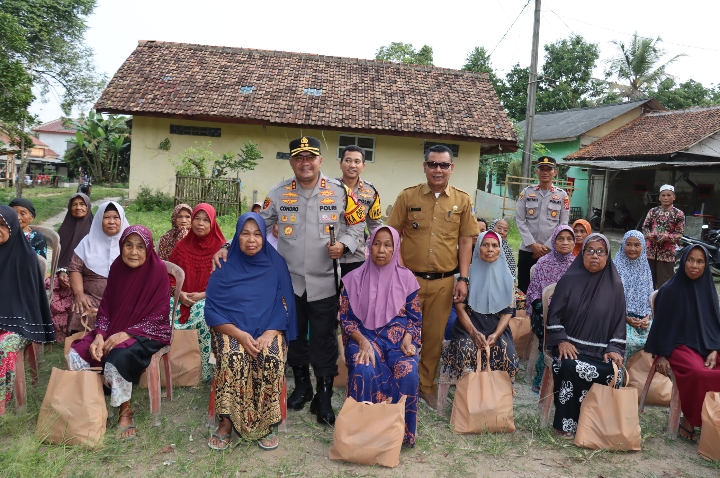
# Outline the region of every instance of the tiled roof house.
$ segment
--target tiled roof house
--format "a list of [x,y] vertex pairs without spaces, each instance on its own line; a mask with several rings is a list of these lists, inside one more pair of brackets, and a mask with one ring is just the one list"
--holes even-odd
[[[142,41],[117,72],[95,105],[98,111],[133,115],[130,187],[133,196],[142,182],[149,186],[172,192],[174,173],[167,156],[175,156],[197,141],[211,141],[215,152],[236,151],[247,140],[257,143],[264,157],[255,171],[240,173],[247,195],[261,197],[274,184],[293,173],[286,162],[289,140],[302,135],[318,137],[323,145],[323,172],[336,177],[340,169],[333,163],[342,147],[349,144],[359,144],[367,149],[369,162],[363,176],[378,186],[385,204],[390,204],[403,187],[424,181],[421,164],[424,148],[432,142],[449,143],[457,155],[453,183],[469,192],[475,189],[478,159],[482,153],[517,150],[517,137],[486,74],[423,66],[306,54],[148,41]],[[166,137],[172,146],[169,152],[157,149]]]

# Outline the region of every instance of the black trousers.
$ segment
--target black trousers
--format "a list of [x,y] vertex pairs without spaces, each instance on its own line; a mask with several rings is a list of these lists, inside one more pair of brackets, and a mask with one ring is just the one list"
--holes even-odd
[[533,254],[532,252],[520,250],[518,257],[518,288],[524,293],[526,293],[530,282],[530,268],[537,263],[537,259],[533,259]]
[[340,264],[341,273],[341,277],[343,277],[348,273],[358,268],[365,263],[362,260],[361,262],[341,263]]
[[312,365],[316,377],[333,377],[337,375],[338,344],[337,339],[337,320],[338,308],[337,299],[334,295],[327,298],[311,302],[307,302],[307,293],[305,292],[302,297],[295,295],[298,326],[298,339],[289,342],[288,355],[288,366],[293,367]]

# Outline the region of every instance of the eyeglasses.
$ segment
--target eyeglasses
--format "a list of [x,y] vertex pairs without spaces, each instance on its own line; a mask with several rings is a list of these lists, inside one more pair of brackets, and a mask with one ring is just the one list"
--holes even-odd
[[316,155],[297,155],[292,157],[295,161],[299,163],[304,162],[310,162],[314,161],[317,157]]
[[599,257],[603,257],[607,255],[607,251],[603,249],[598,249],[596,250],[594,249],[589,248],[584,250],[584,255],[589,256],[596,255]]
[[426,161],[425,163],[429,169],[433,170],[434,169],[438,168],[438,167],[443,170],[448,170],[452,165],[452,163],[446,162],[445,162]]

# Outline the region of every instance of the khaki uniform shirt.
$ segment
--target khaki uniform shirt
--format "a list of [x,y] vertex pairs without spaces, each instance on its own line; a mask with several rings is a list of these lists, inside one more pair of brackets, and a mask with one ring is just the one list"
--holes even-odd
[[327,243],[330,239],[329,226],[334,224],[337,241],[342,242],[354,253],[364,234],[364,211],[347,188],[335,179],[327,178],[321,172],[319,179],[310,196],[306,198],[294,177],[278,184],[269,191],[260,214],[264,219],[269,231],[278,222],[278,251],[286,261],[291,277],[295,294],[301,297],[307,290],[307,301],[317,301],[337,294],[334,281],[333,260],[328,256]]
[[520,250],[531,251],[530,245],[534,243],[540,243],[554,250],[554,246],[550,242],[553,232],[558,225],[567,225],[569,220],[570,200],[567,192],[560,188],[553,186],[547,191],[542,191],[539,184],[526,187],[521,193],[516,205],[516,224],[522,239]]
[[[352,192],[365,211],[365,221],[368,231],[371,233],[378,227],[382,226],[380,199],[378,191],[370,182],[359,179],[358,183]],[[358,244],[354,253],[349,252],[343,255],[340,259],[340,263],[347,263],[364,262],[366,259],[365,253],[366,247],[366,242],[364,236]],[[337,178],[338,181],[342,182],[342,178]]]
[[388,225],[403,233],[401,252],[405,267],[415,272],[427,272],[442,273],[454,271],[458,266],[458,246],[460,237],[469,237],[479,233],[479,227],[473,215],[471,199],[467,193],[450,185],[436,198],[426,183],[404,189],[397,198],[387,222]]

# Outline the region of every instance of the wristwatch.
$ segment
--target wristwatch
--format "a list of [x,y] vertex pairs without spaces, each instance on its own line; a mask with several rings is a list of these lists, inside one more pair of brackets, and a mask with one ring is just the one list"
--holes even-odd
[[221,247],[227,250],[231,249],[230,248],[230,242],[225,242],[227,243],[224,243]]
[[469,278],[467,277],[459,276],[458,279],[458,281],[463,281],[467,284],[469,285]]

